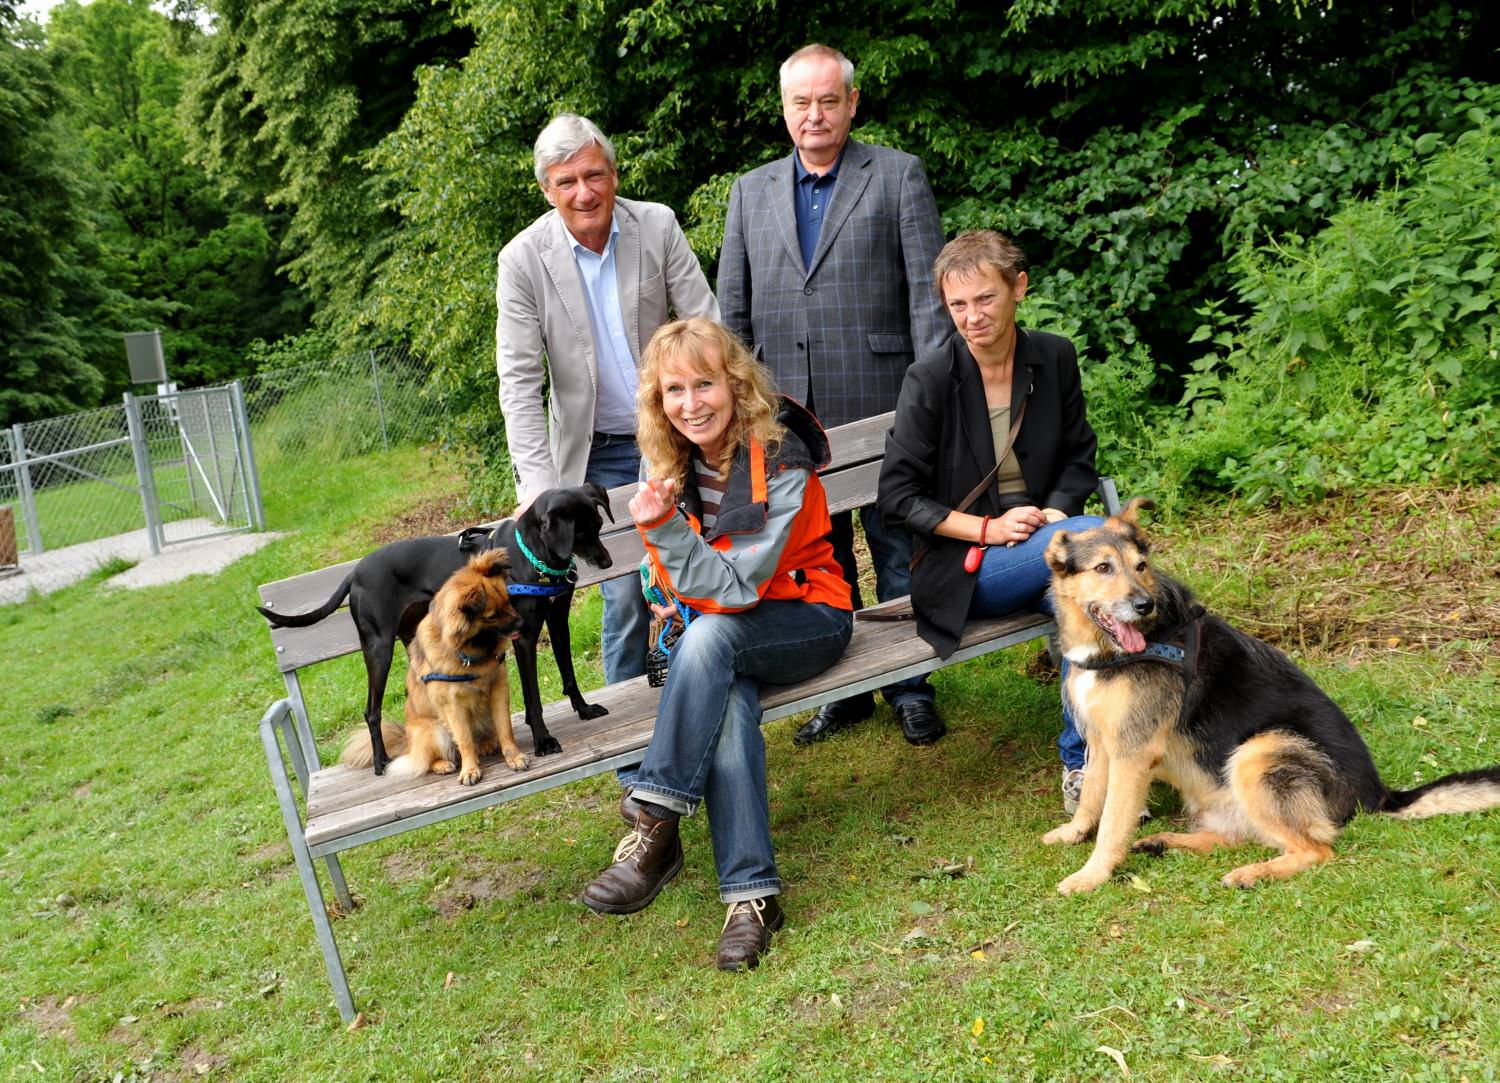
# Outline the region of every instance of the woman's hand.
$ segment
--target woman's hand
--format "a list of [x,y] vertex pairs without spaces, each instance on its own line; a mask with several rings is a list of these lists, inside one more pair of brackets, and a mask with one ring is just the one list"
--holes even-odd
[[655,619],[666,623],[670,623],[680,618],[675,606],[670,605],[659,605],[648,601],[648,606]]
[[628,509],[636,523],[655,523],[667,516],[675,507],[675,481],[671,479],[650,479],[640,482],[637,493],[629,500]]
[[986,536],[989,543],[1011,545],[1023,542],[1048,521],[1043,511],[1035,506],[1020,506],[1009,509],[997,519],[992,519]]
[[1043,509],[1043,514],[1048,524],[1060,522],[1069,517],[1067,513],[1057,508],[1048,507]]

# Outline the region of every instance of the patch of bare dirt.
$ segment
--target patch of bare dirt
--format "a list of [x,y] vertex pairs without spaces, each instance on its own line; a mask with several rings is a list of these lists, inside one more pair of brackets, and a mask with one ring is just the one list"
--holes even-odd
[[387,855],[381,861],[382,868],[388,879],[393,883],[408,882],[424,876],[428,871],[426,863],[410,853],[402,851]]
[[1389,651],[1451,649],[1456,670],[1476,669],[1490,650],[1500,622],[1500,564],[1495,543],[1500,540],[1500,485],[1458,490],[1377,490],[1287,509],[1226,509],[1221,520],[1193,520],[1160,531],[1156,565],[1189,583],[1208,605],[1247,631],[1285,649],[1363,661]]
[[435,905],[440,915],[450,920],[482,904],[508,900],[540,883],[546,874],[542,868],[515,863],[486,873],[457,878],[438,896]]
[[31,1026],[41,1035],[71,1041],[73,1037],[72,1013],[78,1002],[78,998],[71,995],[64,998],[49,995],[40,997],[21,997],[18,1014],[20,1019]]
[[426,502],[395,518],[377,526],[373,535],[375,546],[409,538],[454,532],[477,523],[461,499],[448,495]]

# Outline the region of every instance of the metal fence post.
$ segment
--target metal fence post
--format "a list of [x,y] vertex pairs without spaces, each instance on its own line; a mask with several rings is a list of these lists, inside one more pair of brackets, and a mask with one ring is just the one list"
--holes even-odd
[[237,379],[231,385],[233,406],[241,443],[241,460],[243,464],[250,513],[254,530],[265,531],[265,521],[262,498],[242,382]]
[[35,497],[27,460],[27,452],[21,424],[17,423],[11,429],[16,475],[31,556],[44,552],[42,541]]
[[385,413],[381,394],[379,376],[374,349],[368,349],[368,353],[371,368],[375,399],[380,420],[382,433],[383,449],[388,451],[390,446],[388,437]]
[[140,414],[138,401],[134,395],[128,391],[123,393],[123,397],[128,429],[140,487],[150,551],[153,556],[160,554],[163,540],[163,534],[146,437]]

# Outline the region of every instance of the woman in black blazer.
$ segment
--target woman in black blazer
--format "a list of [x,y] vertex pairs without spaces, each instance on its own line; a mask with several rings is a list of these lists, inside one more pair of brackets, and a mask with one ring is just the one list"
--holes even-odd
[[[999,616],[1032,606],[1051,611],[1046,595],[1051,575],[1042,554],[1056,529],[1083,530],[1102,522],[1081,512],[1085,499],[1097,486],[1095,435],[1087,422],[1075,349],[1065,337],[1018,329],[1013,315],[1028,286],[1019,248],[993,230],[963,233],[945,246],[934,265],[934,278],[958,332],[940,351],[926,356],[908,368],[887,442],[877,498],[882,515],[917,535],[919,556],[912,572],[911,595],[920,635],[944,658],[954,652],[968,616]],[[1081,783],[1084,747],[1064,703],[1064,732],[1058,741],[1064,764],[1065,805]],[[1018,412],[1021,421],[998,472],[993,478],[998,450],[1005,449]],[[976,572],[965,570],[965,557],[974,546],[983,547]],[[987,476],[991,480],[964,512],[956,508]]]

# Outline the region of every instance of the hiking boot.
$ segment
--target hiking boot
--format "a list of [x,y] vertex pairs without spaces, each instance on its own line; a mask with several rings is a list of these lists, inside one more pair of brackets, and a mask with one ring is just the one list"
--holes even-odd
[[627,914],[642,910],[682,868],[684,858],[678,830],[678,820],[676,816],[658,820],[641,810],[634,826],[616,847],[611,865],[584,889],[582,900],[589,908],[602,913]]
[[732,971],[755,969],[762,956],[769,948],[773,932],[781,928],[785,917],[775,894],[761,898],[738,902],[729,905],[718,946],[717,965],[719,969]]

